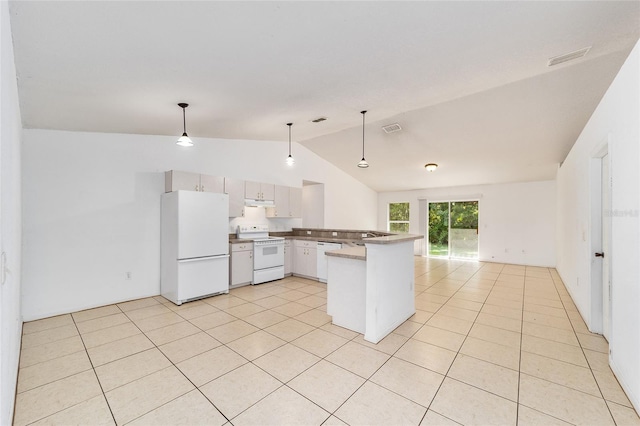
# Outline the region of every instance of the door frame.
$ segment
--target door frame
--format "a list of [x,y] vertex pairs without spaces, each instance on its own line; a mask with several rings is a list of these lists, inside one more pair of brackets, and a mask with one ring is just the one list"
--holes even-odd
[[[595,147],[590,157],[589,171],[590,213],[590,241],[587,246],[588,250],[587,257],[590,267],[590,277],[591,305],[590,320],[588,325],[591,332],[602,334],[604,330],[603,287],[603,263],[601,259],[595,257],[595,252],[602,252],[603,248],[602,234],[603,230],[603,220],[611,220],[611,216],[603,216],[602,193],[603,186],[602,177],[602,159],[608,154],[609,175],[611,172],[611,134],[606,139]],[[609,244],[609,252],[604,255],[611,257],[611,244]],[[609,315],[613,316],[610,310]]]

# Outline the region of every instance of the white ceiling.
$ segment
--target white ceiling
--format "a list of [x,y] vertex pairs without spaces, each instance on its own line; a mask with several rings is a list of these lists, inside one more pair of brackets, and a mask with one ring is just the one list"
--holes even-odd
[[[182,132],[182,117],[177,102],[188,102],[187,131],[197,143],[198,137],[281,140],[286,157],[287,122],[293,122],[293,138],[377,191],[474,184],[554,179],[555,172],[640,35],[640,1],[591,1],[355,2],[71,1],[12,1],[11,18],[22,117],[24,127],[101,132],[178,135]],[[587,57],[550,68],[546,66],[548,58],[593,45]],[[362,154],[362,109],[367,109],[366,157],[372,167],[363,170],[355,167]],[[395,122],[401,123],[403,131],[386,135],[379,126]],[[422,166],[429,161],[441,164],[435,173],[426,173]],[[316,124],[309,121],[322,115],[329,120]]]

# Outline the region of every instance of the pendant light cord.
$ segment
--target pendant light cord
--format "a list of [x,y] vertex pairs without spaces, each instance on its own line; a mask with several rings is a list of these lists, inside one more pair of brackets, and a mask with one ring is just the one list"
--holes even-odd
[[363,160],[365,157],[365,115],[367,111],[365,110],[366,111],[361,111],[363,118],[363,132],[362,130],[363,135],[363,139],[362,146],[363,144],[362,155]]
[[291,156],[291,127],[293,123],[287,123],[287,125],[289,128],[289,156]]
[[186,133],[186,122],[185,107],[182,107],[183,111],[183,133],[187,134]]

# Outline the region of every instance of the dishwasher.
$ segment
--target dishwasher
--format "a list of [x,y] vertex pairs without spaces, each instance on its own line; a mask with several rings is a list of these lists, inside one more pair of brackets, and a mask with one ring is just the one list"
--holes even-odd
[[319,281],[326,283],[327,281],[328,263],[325,255],[325,251],[338,250],[342,248],[342,243],[317,242],[317,272]]

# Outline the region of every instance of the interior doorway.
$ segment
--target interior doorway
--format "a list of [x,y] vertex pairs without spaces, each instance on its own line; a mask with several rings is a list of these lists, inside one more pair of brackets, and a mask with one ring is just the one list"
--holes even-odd
[[322,183],[303,180],[302,197],[302,208],[303,212],[302,221],[302,226],[308,228],[324,228],[324,222],[325,214],[324,203],[325,199],[324,194],[324,184]]
[[601,183],[602,203],[601,207],[602,233],[602,281],[603,303],[603,336],[609,341],[610,330],[611,326],[611,276],[610,272],[611,254],[610,245],[611,223],[612,216],[611,211],[611,181],[609,167],[609,157],[608,153],[601,158]]
[[591,285],[591,320],[589,326],[590,331],[602,334],[610,343],[612,311],[611,297],[614,290],[612,280],[610,267],[613,254],[610,241],[612,216],[611,197],[611,188],[612,184],[610,164],[609,143],[605,142],[600,147],[592,156],[591,160],[590,175],[591,211],[590,243]]

